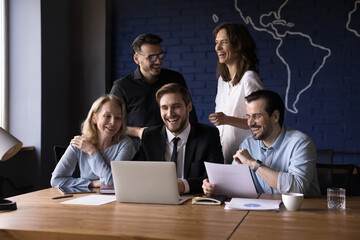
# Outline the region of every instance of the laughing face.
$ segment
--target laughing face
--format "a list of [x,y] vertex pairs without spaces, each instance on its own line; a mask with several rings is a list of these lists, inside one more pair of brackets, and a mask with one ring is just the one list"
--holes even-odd
[[231,65],[236,64],[236,60],[237,54],[235,50],[231,44],[229,38],[225,29],[221,29],[217,34],[216,36],[215,43],[215,50],[218,56],[219,62],[227,65]]
[[164,123],[172,134],[176,136],[180,134],[189,124],[189,113],[192,109],[192,105],[191,101],[186,107],[186,105],[180,93],[167,93],[169,94],[164,94],[161,98],[159,103],[160,105],[161,116]]
[[247,104],[247,110],[248,124],[252,132],[254,140],[261,140],[266,142],[268,138],[272,135],[273,131],[273,123],[274,125],[273,119],[265,110],[266,103],[264,99],[260,99],[251,102]]
[[100,138],[112,138],[120,129],[122,125],[122,121],[121,108],[117,105],[115,103],[109,102],[105,102],[98,112],[93,115],[93,121],[96,125],[97,127],[97,131]]
[[146,80],[152,80],[154,79],[160,74],[162,65],[163,63],[163,59],[158,58],[154,61],[153,62],[148,59],[148,56],[161,54],[163,52],[161,47],[160,44],[156,45],[147,44],[143,44],[141,47],[141,52],[134,55],[134,61],[140,66],[140,70],[143,76]]

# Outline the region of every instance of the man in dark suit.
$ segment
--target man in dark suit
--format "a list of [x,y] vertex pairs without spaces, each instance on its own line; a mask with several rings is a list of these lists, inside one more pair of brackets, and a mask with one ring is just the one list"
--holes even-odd
[[146,128],[143,133],[140,146],[136,154],[133,159],[145,161],[174,161],[177,167],[179,193],[195,193],[202,192],[202,182],[207,176],[204,162],[222,163],[224,162],[218,129],[210,126],[198,123],[196,124],[190,124],[189,119],[189,114],[192,109],[192,104],[190,96],[186,88],[175,83],[171,83],[165,85],[156,92],[156,100],[160,107],[161,117],[165,125]]

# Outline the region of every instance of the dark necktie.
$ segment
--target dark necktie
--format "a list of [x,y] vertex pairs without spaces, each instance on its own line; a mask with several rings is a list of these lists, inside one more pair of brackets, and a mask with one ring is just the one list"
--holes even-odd
[[175,137],[175,139],[174,137],[172,141],[173,143],[173,151],[171,157],[171,161],[175,163],[176,166],[177,164],[177,158],[178,154],[177,147],[177,143],[180,139],[179,137]]

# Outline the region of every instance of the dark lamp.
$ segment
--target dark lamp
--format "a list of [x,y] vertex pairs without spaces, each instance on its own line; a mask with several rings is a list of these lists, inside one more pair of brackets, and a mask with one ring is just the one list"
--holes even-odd
[[[0,161],[5,161],[9,159],[17,153],[21,148],[23,143],[2,128],[0,126]],[[2,189],[3,185],[3,178],[4,177],[0,176],[0,211],[7,210],[15,210],[17,209],[16,202],[15,202],[8,200],[3,199],[3,193]]]

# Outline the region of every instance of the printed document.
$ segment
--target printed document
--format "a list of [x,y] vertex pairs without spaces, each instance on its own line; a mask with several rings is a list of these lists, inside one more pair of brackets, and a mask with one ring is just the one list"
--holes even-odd
[[224,164],[220,164],[205,162],[206,169],[209,180],[209,182],[217,185],[219,189],[218,195],[225,195],[228,197],[233,197],[256,198],[258,196],[248,165],[242,164],[234,165]]
[[93,195],[83,196],[85,197],[80,197],[70,200],[62,202],[60,203],[63,204],[68,204],[87,205],[101,205],[109,203],[115,201],[116,199],[114,195],[103,195],[91,194]]
[[280,200],[259,199],[236,198],[235,198],[232,198],[230,202],[226,202],[225,205],[226,203],[225,209],[234,210],[253,210],[272,211],[278,211],[280,205],[282,201]]

